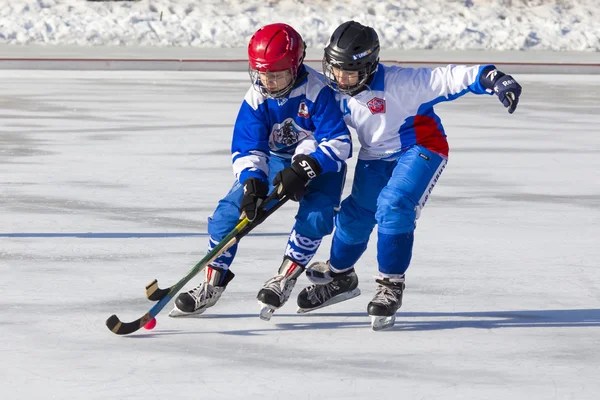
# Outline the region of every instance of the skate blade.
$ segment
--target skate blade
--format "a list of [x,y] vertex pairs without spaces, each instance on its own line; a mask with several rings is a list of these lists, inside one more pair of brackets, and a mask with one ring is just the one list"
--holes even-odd
[[396,317],[395,316],[371,316],[371,325],[373,330],[375,331],[379,331],[391,328],[394,326]]
[[326,302],[319,306],[312,308],[298,308],[297,311],[298,314],[302,314],[306,313],[335,304],[351,299],[360,295],[361,293],[360,288],[355,288],[353,291],[344,293],[336,296],[330,299]]
[[174,318],[179,318],[193,316],[201,314],[205,312],[207,308],[200,309],[196,311],[192,312],[186,312],[182,311],[175,306],[169,313],[168,316]]
[[260,319],[266,321],[270,321],[271,318],[276,309],[272,306],[259,302],[259,304],[261,308],[259,316]]

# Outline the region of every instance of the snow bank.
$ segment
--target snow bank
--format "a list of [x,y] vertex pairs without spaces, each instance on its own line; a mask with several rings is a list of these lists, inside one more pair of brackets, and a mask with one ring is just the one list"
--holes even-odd
[[353,19],[377,28],[383,47],[394,49],[484,50],[515,50],[600,51],[600,0],[383,0],[368,2],[361,0],[332,1],[328,0],[164,0],[125,2],[93,2],[81,0],[0,0],[0,43],[20,44],[93,45],[223,48],[245,47],[250,36],[259,26],[274,22],[287,22],[299,30],[310,47],[325,45],[333,29],[345,20]]

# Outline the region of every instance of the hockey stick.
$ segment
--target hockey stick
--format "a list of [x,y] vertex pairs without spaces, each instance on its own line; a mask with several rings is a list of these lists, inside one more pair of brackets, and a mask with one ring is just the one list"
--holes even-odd
[[[226,248],[228,248],[239,241],[243,237],[260,224],[270,215],[284,204],[288,199],[286,197],[274,205],[271,209],[267,210],[263,209],[254,221],[250,222],[245,226],[238,230],[235,237],[236,241]],[[175,285],[172,286],[165,289],[159,288],[157,280],[155,279],[146,286],[146,296],[149,301],[159,301],[170,292]],[[265,205],[269,204],[272,200],[276,198],[275,191],[264,202]],[[216,256],[215,259],[223,253],[225,250]],[[212,259],[205,264],[208,264],[214,260]],[[221,242],[220,242],[213,250],[217,248]],[[239,222],[242,223],[244,219]],[[238,229],[239,225],[235,227]]]
[[[106,321],[106,326],[114,333],[120,335],[126,335],[137,331],[158,315],[158,314],[166,305],[188,282],[211,262],[217,258],[266,219],[269,216],[278,209],[289,199],[285,196],[266,211],[263,207],[263,212],[255,220],[251,222],[245,217],[241,220],[231,232],[224,238],[179,281],[167,289],[161,289],[158,287],[157,280],[152,281],[146,288],[148,298],[156,299],[157,303],[146,313],[141,317],[134,321],[130,322],[123,322],[115,315],[110,316]],[[275,189],[266,200],[264,204],[269,205],[277,196]],[[148,295],[148,291],[153,289],[155,290]]]

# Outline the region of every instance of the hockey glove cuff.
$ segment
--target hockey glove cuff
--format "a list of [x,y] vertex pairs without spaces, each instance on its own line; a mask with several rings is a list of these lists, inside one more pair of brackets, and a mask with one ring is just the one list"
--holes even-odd
[[298,201],[302,198],[306,191],[306,186],[310,180],[321,174],[322,169],[317,160],[307,155],[302,154],[295,157],[290,167],[285,168],[276,175],[273,184],[280,198],[287,194],[291,200]]

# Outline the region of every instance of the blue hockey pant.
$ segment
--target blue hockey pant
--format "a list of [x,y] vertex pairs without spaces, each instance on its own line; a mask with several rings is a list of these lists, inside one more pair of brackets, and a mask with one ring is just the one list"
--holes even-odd
[[334,235],[330,256],[332,270],[339,272],[352,268],[366,249],[369,238],[374,226],[378,224],[377,260],[380,274],[392,277],[402,275],[408,269],[412,255],[415,224],[418,217],[447,162],[446,158],[421,146],[415,145],[403,153],[398,159],[393,161],[375,160],[358,160],[351,193],[342,203],[340,211],[336,218]]

